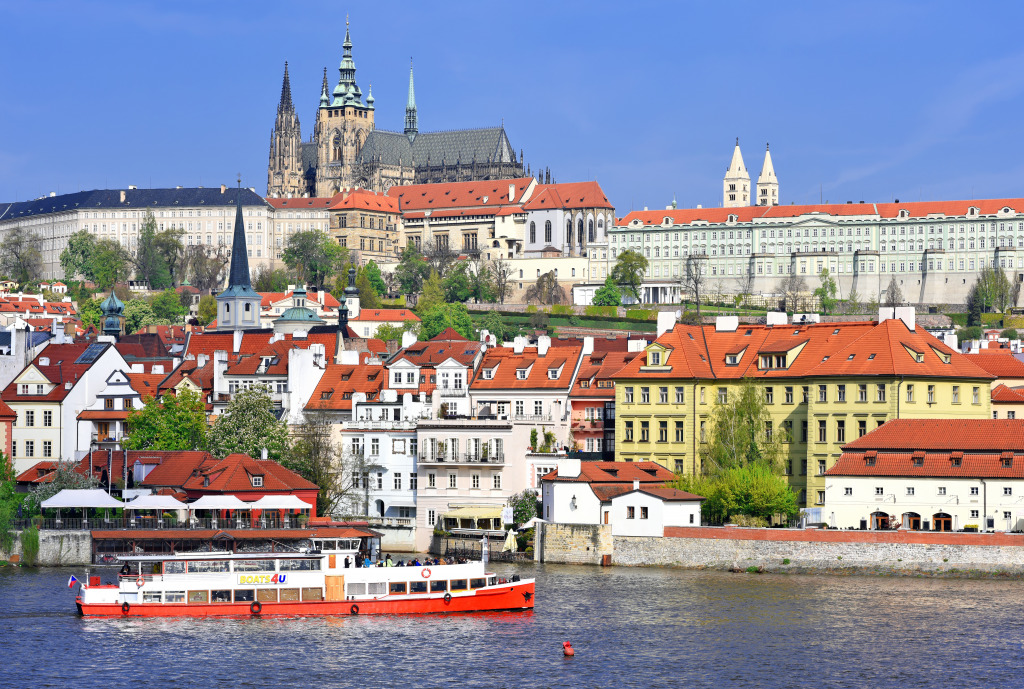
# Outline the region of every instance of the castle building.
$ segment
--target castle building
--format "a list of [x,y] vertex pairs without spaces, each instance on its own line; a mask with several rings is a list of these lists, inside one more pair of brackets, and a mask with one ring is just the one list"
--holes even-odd
[[301,127],[292,99],[288,67],[286,62],[280,101],[270,142],[267,196],[272,197],[306,196],[328,198],[345,189],[358,187],[384,193],[394,185],[517,178],[525,175],[521,155],[517,158],[503,126],[475,129],[420,132],[414,90],[413,70],[411,65],[403,132],[379,131],[375,126],[375,107],[371,85],[365,99],[357,82],[348,22],[337,84],[331,91],[325,69],[313,133],[308,141],[302,142]]

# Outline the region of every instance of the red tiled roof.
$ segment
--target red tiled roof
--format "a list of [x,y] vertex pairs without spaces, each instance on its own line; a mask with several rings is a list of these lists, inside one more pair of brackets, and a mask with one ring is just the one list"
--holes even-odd
[[[569,389],[572,379],[582,352],[582,346],[574,343],[566,346],[561,344],[551,346],[543,357],[539,355],[537,347],[526,347],[521,354],[516,354],[513,348],[499,347],[487,349],[470,386],[473,390],[486,390],[520,388]],[[524,369],[528,371],[525,379],[518,378],[517,371]],[[553,369],[560,369],[556,378],[551,379],[548,372]],[[485,377],[484,371],[493,371],[493,377],[489,379]]]
[[386,213],[398,213],[397,199],[365,189],[358,188],[347,191],[340,192],[332,198],[329,206],[330,210],[347,210],[352,209],[374,211]]
[[582,461],[580,475],[575,477],[560,477],[558,468],[544,476],[542,480],[574,482],[616,484],[627,483],[631,488],[633,480],[643,483],[655,482],[659,484],[676,479],[675,474],[655,462],[643,461],[644,462]]
[[148,396],[157,396],[158,392],[159,384],[168,377],[166,374],[156,374],[134,373],[127,373],[131,387],[145,399]]
[[116,539],[151,540],[212,540],[217,534],[224,533],[236,540],[274,540],[287,541],[302,540],[314,537],[321,538],[337,538],[374,537],[379,535],[371,531],[354,527],[316,527],[305,529],[257,529],[235,530],[170,529],[152,530],[137,529],[127,530],[92,530],[92,538],[101,540]]
[[331,362],[327,366],[317,386],[306,405],[306,409],[348,410],[352,408],[351,394],[359,392],[366,393],[368,401],[373,400],[384,386],[388,377],[383,366],[353,365],[336,364]]
[[991,390],[991,401],[994,403],[1024,403],[1024,391],[1023,391],[1000,384]]
[[398,321],[403,322],[407,320],[418,321],[422,320],[414,312],[408,309],[360,309],[358,317],[348,319],[351,322],[387,322]]
[[128,416],[129,410],[84,410],[76,417],[81,420],[125,420]]
[[273,207],[279,209],[287,208],[290,209],[294,208],[299,209],[324,208],[323,209],[329,208],[333,199],[324,197],[306,197],[284,198],[275,198],[271,197],[266,199],[267,203]]
[[986,354],[964,354],[963,356],[980,368],[999,378],[1024,378],[1024,363],[1011,354],[999,351]]
[[[209,493],[230,493],[255,491],[272,493],[285,491],[304,490],[318,490],[317,486],[274,461],[254,459],[244,454],[232,454],[217,462],[204,465],[199,475],[188,477],[182,486],[186,491]],[[253,487],[252,476],[262,477],[262,487]]]
[[148,487],[163,486],[175,488],[181,488],[192,473],[204,465],[215,461],[208,452],[190,451],[162,452],[153,451],[130,451],[129,456],[129,463],[134,464],[136,460],[143,464],[157,464],[139,484]]
[[[2,399],[7,402],[17,401],[22,402],[37,402],[62,401],[70,391],[65,384],[71,383],[73,387],[89,369],[97,359],[110,349],[109,344],[92,362],[79,364],[74,363],[92,343],[84,342],[68,344],[50,344],[31,363],[54,386],[46,395],[20,395],[17,383],[12,382],[3,390]],[[47,365],[40,364],[44,360],[49,360]]]
[[[284,292],[260,292],[262,309],[270,308],[282,301],[290,300],[293,298],[293,291],[288,291]],[[325,290],[323,296],[323,306],[325,310],[336,310],[340,305],[339,301],[329,292]],[[311,309],[315,306],[320,307],[319,292],[314,290],[308,290],[306,300],[308,305]]]
[[[401,195],[401,209],[402,213],[438,209],[481,208],[491,208],[509,205],[519,205],[524,193],[535,180],[528,177],[513,179],[394,186],[389,189],[388,195],[396,199]],[[509,198],[509,186],[513,187],[513,199]]]
[[523,204],[523,210],[540,210],[552,208],[568,209],[587,208],[613,208],[597,181],[585,181],[585,182],[538,185],[528,201]]
[[12,408],[0,399],[0,419],[7,420],[16,419],[16,413]]
[[53,479],[52,472],[57,468],[57,461],[48,460],[50,461],[41,461],[36,463],[28,469],[18,475],[15,479],[16,483],[50,483]]
[[688,492],[672,488],[643,486],[638,491],[646,493],[666,501],[702,501],[707,499],[705,497],[696,495]]
[[571,398],[601,398],[614,399],[615,392],[614,383],[609,387],[599,387],[597,382],[612,381],[616,374],[628,363],[641,353],[635,352],[614,351],[610,352],[598,352],[585,356],[578,372],[571,394]]
[[895,419],[887,422],[880,427],[844,446],[844,450],[883,449],[912,451],[917,450],[1000,451],[1007,450],[1019,450],[1024,453],[1024,420],[990,419]]

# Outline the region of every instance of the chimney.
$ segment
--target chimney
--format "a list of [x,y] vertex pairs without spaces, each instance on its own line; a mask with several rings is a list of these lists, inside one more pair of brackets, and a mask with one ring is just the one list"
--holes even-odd
[[199,353],[196,358],[196,362],[197,368],[201,368],[206,365],[209,359],[208,355],[204,353]]
[[144,363],[131,363],[130,369],[132,373],[144,373]]
[[515,198],[515,185],[513,184],[509,184],[509,200],[510,202],[514,202]]
[[401,347],[404,349],[408,347],[413,345],[417,341],[417,337],[414,333],[408,332],[403,332],[401,342]]
[[738,328],[739,321],[738,320],[738,316],[718,316],[716,319],[716,324],[715,326],[716,332],[735,332]]
[[137,189],[137,185],[128,185],[128,190],[135,190]]
[[581,460],[577,458],[566,458],[558,461],[558,474],[559,478],[575,478],[580,476],[581,470]]
[[778,325],[787,325],[787,314],[784,312],[768,312],[766,315],[766,325],[770,327]]
[[522,354],[525,348],[526,342],[526,338],[522,336],[518,336],[514,338],[513,345],[514,354]]
[[638,480],[634,480],[633,483],[633,490],[639,490],[640,488],[640,481]]
[[221,194],[225,194],[226,190],[226,185],[222,184],[220,186],[220,192]]
[[233,353],[237,354],[239,352],[243,337],[243,331],[239,330],[235,330],[233,333]]
[[126,191],[121,189],[120,194],[120,203],[124,204],[126,200]]
[[586,356],[594,353],[594,336],[585,336],[583,339],[583,346],[582,355]]
[[676,322],[677,316],[676,312],[659,312],[657,315],[657,337],[661,337],[665,333],[672,330]]
[[550,347],[551,343],[551,339],[548,335],[543,335],[538,338],[537,347],[538,355],[542,357],[546,355]]
[[40,366],[48,366],[50,365],[50,361],[49,357],[40,357],[38,361]]
[[165,374],[164,367],[161,363],[157,365],[153,365],[151,369],[151,374],[155,375],[158,374]]
[[261,459],[265,461],[266,460],[268,460],[268,451],[266,447],[261,448]]

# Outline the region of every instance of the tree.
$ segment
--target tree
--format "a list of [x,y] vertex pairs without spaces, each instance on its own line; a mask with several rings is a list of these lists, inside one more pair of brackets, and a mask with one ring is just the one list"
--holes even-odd
[[297,276],[300,281],[319,291],[325,288],[328,278],[342,271],[348,261],[349,255],[348,249],[341,246],[321,230],[309,230],[296,233],[292,235],[282,256],[285,263]]
[[138,242],[133,258],[137,277],[147,282],[151,290],[161,290],[171,286],[172,282],[170,270],[162,252],[162,241],[158,240],[158,232],[156,220],[151,211],[148,210],[140,228]]
[[604,286],[596,290],[592,302],[596,306],[617,306],[621,305],[621,292],[611,276],[606,278]]
[[381,302],[379,294],[369,277],[365,269],[360,269],[356,278],[356,287],[359,291],[360,305],[360,309],[377,309],[381,307]]
[[501,314],[497,311],[491,310],[484,314],[480,322],[480,329],[485,330],[494,335],[499,345],[504,342],[510,341],[520,333],[520,328],[506,324]]
[[860,296],[856,290],[857,289],[851,289],[847,299],[847,313],[857,313],[860,308]]
[[[185,231],[183,227],[172,227],[155,233],[153,240],[153,247],[166,266],[170,280],[168,286],[175,286],[180,282],[185,250],[182,240]],[[158,287],[154,287],[150,288],[161,289]]]
[[374,337],[385,342],[394,341],[401,341],[404,330],[401,328],[390,323],[384,323],[377,327]]
[[170,324],[170,321],[165,321],[157,317],[149,303],[142,299],[132,299],[127,302],[122,313],[125,319],[125,332],[128,334],[136,333],[139,329],[149,325],[164,324]]
[[806,283],[803,277],[793,273],[788,273],[778,284],[776,290],[783,295],[786,310],[796,312],[799,307],[799,301],[802,295],[806,293],[807,287]]
[[25,511],[29,514],[37,514],[41,512],[41,503],[65,489],[85,489],[96,488],[101,484],[92,474],[83,474],[78,471],[78,463],[71,461],[58,461],[53,473],[51,482],[39,484],[32,488],[24,500]]
[[542,275],[532,284],[526,289],[525,298],[528,302],[537,302],[541,304],[548,305],[564,304],[568,302],[565,291],[560,285],[557,276],[553,270]]
[[217,303],[215,297],[210,295],[206,295],[200,298],[198,309],[198,319],[200,324],[204,326],[209,325],[217,316]]
[[68,236],[67,245],[61,254],[59,259],[64,272],[65,280],[71,280],[79,276],[88,278],[87,270],[91,260],[96,241],[94,236],[88,230],[80,230]]
[[280,463],[319,487],[317,498],[317,514],[324,516],[342,516],[340,511],[344,503],[351,503],[361,498],[364,514],[367,508],[369,486],[366,475],[366,463],[361,453],[343,452],[342,444],[333,441],[333,421],[329,413],[323,410],[305,411],[303,422],[294,428],[292,447]]
[[419,294],[425,281],[430,275],[430,267],[425,261],[416,244],[410,242],[406,246],[393,273],[402,293],[407,294]]
[[1014,340],[1019,339],[1019,336],[1017,330],[1013,328],[1008,328],[1003,330],[1000,334],[1000,338],[1005,338],[1010,340]]
[[823,313],[827,315],[833,312],[837,301],[836,297],[837,291],[837,287],[836,280],[830,276],[829,271],[827,267],[823,267],[819,275],[821,285],[814,290],[814,295],[818,300]]
[[524,489],[523,491],[510,497],[507,504],[513,508],[513,521],[515,525],[519,526],[538,516],[537,506],[538,500],[538,494],[535,490],[529,489]]
[[282,293],[286,291],[290,280],[289,274],[284,269],[272,269],[264,264],[258,268],[252,281],[254,290],[258,292],[263,292]]
[[16,518],[18,509],[24,499],[24,494],[17,491],[16,474],[10,460],[4,453],[0,452],[0,551],[7,553],[12,553],[13,537],[11,523]]
[[35,282],[42,276],[42,239],[32,231],[18,227],[6,232],[0,245],[0,273],[19,283]]
[[510,294],[512,289],[513,269],[511,264],[507,261],[499,257],[491,262],[490,269],[494,293],[494,298],[503,303]]
[[1006,276],[1005,272],[992,266],[985,266],[981,271],[968,293],[967,302],[968,312],[988,312],[992,310],[1003,312],[1014,300],[1014,290]]
[[449,302],[464,302],[470,299],[472,295],[472,277],[467,262],[460,260],[448,273],[442,281],[442,288],[445,300]]
[[446,303],[446,301],[441,280],[437,272],[431,272],[429,277],[423,285],[423,289],[418,301],[416,309],[421,317],[435,306]]
[[684,293],[687,294],[696,306],[698,317],[700,312],[701,297],[703,293],[706,282],[708,260],[706,254],[689,254],[686,258],[683,280],[684,286]]
[[[215,247],[211,245],[197,244],[186,247],[182,263],[183,269],[191,285],[203,293],[210,293],[219,287],[222,283],[224,273],[230,261],[230,252],[227,246],[223,245]],[[265,270],[266,266],[261,266],[260,270]]]
[[123,443],[128,450],[206,450],[209,427],[206,418],[205,405],[199,394],[188,388],[180,388],[176,395],[168,393],[159,401],[152,397],[146,398],[144,408],[130,411],[126,421],[129,436]]
[[887,307],[891,307],[902,306],[904,302],[903,294],[898,285],[895,276],[892,276],[884,295],[884,305]]
[[775,514],[794,518],[799,512],[795,493],[788,485],[785,478],[764,465],[757,464],[747,466],[733,467],[715,476],[703,475],[681,477],[669,485],[705,497],[701,510],[703,519],[713,524],[727,523],[733,515],[743,515],[754,518],[766,525]]
[[610,277],[625,293],[631,295],[637,303],[641,302],[639,289],[648,268],[648,260],[638,251],[627,250],[620,253],[611,272]]
[[187,310],[182,305],[179,296],[175,290],[171,289],[167,289],[150,298],[149,302],[155,319],[166,320],[172,323],[176,323],[182,320]]
[[241,453],[259,459],[263,449],[267,450],[268,458],[279,462],[286,454],[290,446],[287,423],[279,420],[274,408],[274,403],[264,387],[256,386],[235,393],[224,412],[209,431],[208,449],[215,457],[222,458],[230,454]]
[[716,474],[729,468],[759,463],[771,468],[781,470],[785,429],[772,427],[772,419],[762,390],[747,380],[739,388],[732,390],[731,400],[717,403],[712,411],[710,422],[711,436],[701,449],[701,458],[705,473]]
[[463,304],[440,303],[422,314],[421,326],[419,336],[419,340],[428,340],[436,336],[448,328],[452,328],[461,335],[469,339],[474,339],[474,326],[466,308]]
[[446,276],[453,263],[457,260],[457,253],[448,247],[447,239],[441,243],[435,239],[431,239],[423,243],[422,254],[424,259],[432,270],[438,273],[442,278]]
[[100,328],[102,317],[101,300],[91,298],[87,301],[81,302],[78,312],[79,319],[81,320],[84,328],[92,326]]
[[493,302],[496,298],[496,294],[494,284],[489,265],[478,256],[472,263],[471,270],[469,271],[470,285],[470,296],[476,303],[489,302]]
[[130,253],[119,243],[111,239],[100,239],[94,246],[90,260],[86,277],[92,281],[101,289],[112,289],[115,284],[125,282],[130,278],[132,270],[132,261]]
[[388,294],[387,287],[381,273],[379,266],[371,258],[363,268],[370,283],[376,291],[378,295],[383,296]]

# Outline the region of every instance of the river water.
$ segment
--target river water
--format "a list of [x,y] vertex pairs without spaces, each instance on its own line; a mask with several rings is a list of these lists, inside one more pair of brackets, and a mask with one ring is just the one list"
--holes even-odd
[[[66,582],[71,572],[81,577],[82,569],[0,569],[0,636],[6,648],[0,674],[1,687],[354,687],[751,687],[1022,687],[1022,582],[1017,581],[787,575],[757,575],[673,570],[494,564],[494,571],[537,577],[536,608],[534,612],[439,616],[177,620],[79,618]],[[567,660],[560,651],[562,641],[571,640],[577,655]]]

